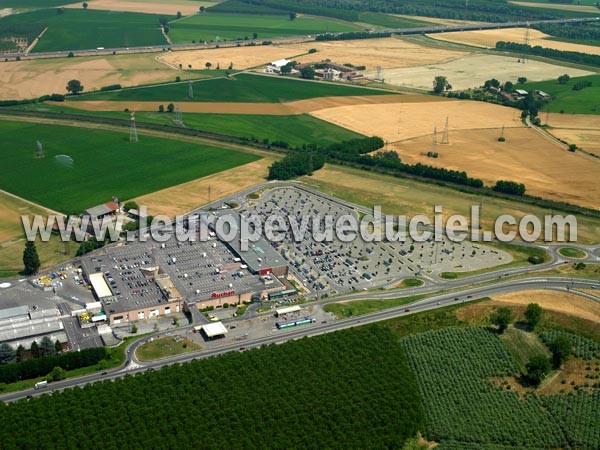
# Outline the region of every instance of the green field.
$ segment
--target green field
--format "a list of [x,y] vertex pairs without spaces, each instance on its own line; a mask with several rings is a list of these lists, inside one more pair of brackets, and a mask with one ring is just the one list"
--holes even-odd
[[253,33],[257,33],[258,39],[265,39],[286,36],[314,35],[318,33],[352,31],[361,28],[352,24],[325,18],[301,16],[292,21],[288,15],[229,14],[213,13],[207,13],[190,16],[171,22],[169,35],[174,43],[186,43],[206,41],[214,41],[217,37],[221,40],[242,40],[246,38],[253,39]]
[[188,82],[167,84],[150,87],[126,89],[117,91],[93,93],[69,98],[69,100],[154,101],[177,102],[249,102],[262,103],[283,102],[328,96],[390,95],[390,92],[342,85],[325,82],[311,82],[271,76],[265,76],[246,74],[240,74],[230,78],[222,78],[193,82],[193,100],[188,97]]
[[[551,80],[539,82],[528,82],[520,88],[528,91],[541,90],[550,94],[553,98],[550,103],[542,108],[543,111],[558,112],[562,112],[570,114],[600,114],[600,75],[590,75],[588,76],[571,78],[568,83],[560,85],[556,80]],[[592,86],[577,91],[573,90],[573,86],[579,80],[592,82]],[[568,69],[565,69],[565,73],[568,73]]]
[[46,9],[37,11],[8,16],[0,20],[0,28],[19,26],[35,29],[47,27],[48,29],[35,47],[33,52],[43,52],[65,50],[77,50],[118,47],[127,47],[168,44],[161,33],[158,20],[160,16],[151,14],[77,9],[65,9],[62,14],[57,14],[56,9]]
[[[129,143],[127,132],[112,132],[81,128],[6,121],[0,121],[0,131],[2,164],[0,168],[0,188],[24,198],[65,213],[80,212],[85,208],[109,201],[112,195],[124,200],[199,178],[257,160],[257,156],[240,152],[187,142],[150,137],[141,135],[138,143]],[[38,139],[43,145],[45,158],[34,158]],[[67,155],[72,161],[62,155]]]
[[562,1],[538,0],[526,0],[527,2],[532,3],[538,3],[547,5],[548,8],[552,8],[554,5],[559,6],[582,5],[593,6],[597,4],[597,0],[574,0],[570,2],[566,1]]
[[366,23],[385,28],[397,29],[406,28],[415,28],[431,26],[435,24],[421,20],[395,16],[390,14],[371,12],[361,12],[359,15],[359,22]]
[[[286,142],[293,147],[299,147],[305,144],[317,144],[322,146],[347,140],[365,137],[359,134],[333,124],[318,119],[306,114],[285,116],[269,115],[242,115],[220,114],[197,114],[189,113],[182,116],[187,127],[239,137],[260,140],[267,139],[271,142],[278,141]],[[172,118],[159,113],[141,113],[141,120],[148,118],[172,123]]]
[[366,314],[386,309],[409,304],[424,298],[424,295],[416,295],[399,298],[380,300],[361,300],[339,303],[331,303],[327,304],[323,307],[324,311],[332,313],[339,318],[344,318]]
[[579,249],[571,247],[564,247],[559,249],[559,253],[563,256],[568,258],[581,259],[582,259],[587,257],[587,253]]
[[202,347],[188,338],[184,338],[181,342],[175,342],[173,337],[165,337],[153,340],[140,346],[136,351],[136,356],[142,361],[148,361],[155,360],[175,355],[201,350]]
[[0,0],[0,9],[9,8],[27,9],[34,8],[46,8],[63,5],[71,3],[77,3],[72,1],[66,0]]
[[[254,139],[260,141],[267,139],[271,142],[286,142],[292,147],[299,147],[306,144],[326,145],[352,139],[365,137],[357,133],[311,116],[307,114],[293,115],[267,115],[223,114],[182,113],[185,127],[247,139]],[[128,120],[130,116],[128,112],[118,111],[89,111],[52,104],[32,104],[22,105],[18,109],[44,111],[114,118]],[[138,123],[145,122],[171,126],[176,125],[174,121],[176,117],[174,113],[166,113],[137,111],[135,116]]]

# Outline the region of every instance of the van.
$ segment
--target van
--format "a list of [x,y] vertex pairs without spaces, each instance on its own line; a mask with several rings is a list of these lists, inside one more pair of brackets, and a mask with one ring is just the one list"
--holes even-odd
[[41,381],[36,383],[35,382],[34,389],[38,390],[39,389],[46,388],[48,384],[48,381],[46,380]]

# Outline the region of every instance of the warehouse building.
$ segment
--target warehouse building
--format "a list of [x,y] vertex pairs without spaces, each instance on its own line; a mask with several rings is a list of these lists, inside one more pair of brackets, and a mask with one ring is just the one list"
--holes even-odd
[[6,343],[15,349],[20,345],[27,349],[31,347],[32,343],[35,341],[39,344],[44,337],[48,337],[53,342],[58,341],[63,344],[67,343],[68,339],[61,320],[59,311],[55,309],[32,311],[26,306],[19,306],[0,310],[0,342]]

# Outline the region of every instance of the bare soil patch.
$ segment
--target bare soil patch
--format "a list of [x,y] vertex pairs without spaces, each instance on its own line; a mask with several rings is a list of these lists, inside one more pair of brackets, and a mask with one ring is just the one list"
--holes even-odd
[[570,393],[575,391],[575,386],[578,386],[580,390],[590,390],[593,388],[584,388],[586,382],[592,384],[596,381],[585,377],[588,374],[596,374],[595,370],[599,363],[598,361],[587,361],[577,358],[571,358],[565,362],[562,369],[551,374],[549,378],[544,381],[542,385],[536,392],[541,395],[555,395],[563,393]]
[[175,70],[156,60],[154,54],[125,54],[117,55],[88,57],[37,59],[22,61],[0,62],[0,99],[21,99],[38,97],[42,95],[54,93],[66,93],[66,85],[69,80],[74,79],[80,80],[87,91],[113,84],[120,84],[125,87],[145,84],[175,81],[175,77],[179,75],[183,79],[193,77],[193,73]]
[[217,199],[227,196],[251,186],[264,181],[268,173],[268,167],[274,160],[269,158],[264,158],[254,162],[189,182],[139,197],[135,199],[138,204],[147,206],[150,215],[164,214],[170,217],[185,213]]
[[[434,39],[479,47],[490,48],[494,48],[496,43],[500,41],[523,42],[526,32],[526,28],[510,28],[506,29],[465,31],[459,32],[439,33],[426,35]],[[548,40],[550,36],[537,30],[530,29],[530,45],[534,46],[538,45],[544,47],[567,51],[572,51],[600,55],[600,47]]]

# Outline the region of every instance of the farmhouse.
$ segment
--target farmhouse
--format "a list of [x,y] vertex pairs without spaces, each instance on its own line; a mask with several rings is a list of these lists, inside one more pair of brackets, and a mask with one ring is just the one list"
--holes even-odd
[[280,74],[281,72],[281,68],[285,66],[291,62],[290,60],[285,59],[281,59],[269,63],[267,66],[266,71],[268,73],[273,73]]
[[526,97],[528,95],[528,91],[520,89],[515,89],[515,94],[520,98]]
[[539,96],[543,98],[547,99],[551,98],[551,95],[543,91],[539,90],[535,90],[534,93]]
[[108,202],[100,205],[95,206],[84,211],[83,215],[88,217],[93,220],[99,220],[112,215],[116,215],[120,210],[119,204],[117,199],[113,198],[113,201]]

